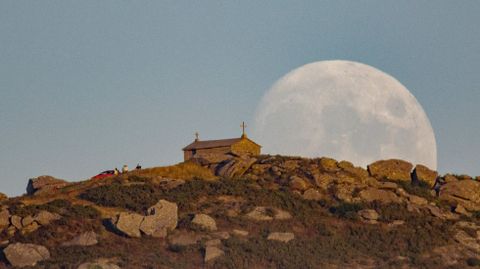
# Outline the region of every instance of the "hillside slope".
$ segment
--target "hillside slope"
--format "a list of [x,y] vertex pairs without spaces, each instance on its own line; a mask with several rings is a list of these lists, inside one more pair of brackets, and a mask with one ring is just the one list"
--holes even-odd
[[344,161],[340,162],[327,158],[311,159],[280,156],[260,156],[254,159],[234,159],[215,167],[206,168],[194,163],[184,163],[174,166],[141,170],[98,181],[90,180],[74,183],[42,178],[42,186],[35,179],[29,183],[30,195],[3,200],[0,218],[2,253],[0,268],[160,268],[462,268],[480,266],[480,182],[467,176],[446,175],[441,177],[424,166],[415,166],[400,160],[378,161],[365,170]]

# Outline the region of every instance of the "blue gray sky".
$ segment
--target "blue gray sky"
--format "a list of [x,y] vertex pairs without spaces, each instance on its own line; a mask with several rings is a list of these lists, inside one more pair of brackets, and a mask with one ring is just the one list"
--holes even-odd
[[429,117],[436,135],[439,171],[480,175],[479,157],[480,147],[480,75],[480,2],[473,1],[74,1],[0,1],[0,191],[14,196],[24,192],[28,178],[46,174],[71,180],[88,178],[103,170],[127,164],[134,167],[138,161],[145,166],[169,165],[182,160],[181,148],[192,140],[197,130],[203,139],[239,136],[241,121],[253,122],[256,107],[263,95],[275,81],[292,69],[314,61],[340,59],[362,62],[384,71],[396,78],[409,89],[422,105]]

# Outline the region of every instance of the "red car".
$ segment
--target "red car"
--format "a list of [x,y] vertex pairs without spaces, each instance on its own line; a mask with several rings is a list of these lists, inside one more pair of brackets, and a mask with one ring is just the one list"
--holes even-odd
[[97,175],[92,177],[91,179],[102,179],[108,177],[114,176],[115,175],[115,171],[113,170],[106,170],[108,171],[104,171]]

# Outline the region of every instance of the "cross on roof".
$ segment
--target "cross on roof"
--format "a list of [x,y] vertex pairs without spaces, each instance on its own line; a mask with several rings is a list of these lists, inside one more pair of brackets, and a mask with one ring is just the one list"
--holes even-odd
[[242,122],[241,126],[240,126],[242,129],[242,137],[246,137],[245,128],[246,130],[247,124],[246,126],[245,122]]

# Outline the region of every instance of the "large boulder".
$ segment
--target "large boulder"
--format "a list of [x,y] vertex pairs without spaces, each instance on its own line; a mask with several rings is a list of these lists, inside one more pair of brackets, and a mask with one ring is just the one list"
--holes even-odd
[[160,200],[158,203],[148,209],[147,214],[143,219],[140,225],[140,229],[144,234],[156,237],[162,238],[166,237],[168,231],[170,231],[176,228],[178,220],[178,208],[177,204],[164,200]]
[[394,159],[388,160],[381,160],[368,165],[368,171],[371,176],[381,180],[383,179],[390,180],[411,181],[411,173],[413,166],[411,163],[402,160]]
[[449,182],[443,185],[440,189],[439,196],[441,200],[447,201],[454,204],[460,204],[465,208],[470,211],[476,211],[480,210],[480,182],[472,180],[463,180],[459,181],[455,181]]
[[427,167],[423,165],[417,165],[413,171],[412,174],[412,182],[417,182],[422,181],[428,183],[429,187],[433,187],[435,183],[438,176],[438,172],[431,170]]
[[41,176],[39,177],[30,179],[28,183],[27,188],[26,190],[28,195],[40,195],[42,194],[55,192],[59,189],[64,187],[68,185],[69,183],[63,180],[55,178],[51,176]]
[[46,260],[50,258],[50,254],[47,248],[44,247],[44,246],[32,244],[15,243],[10,245],[3,250],[5,257],[10,264],[15,267],[19,267],[34,266],[40,261]]
[[210,231],[216,231],[217,229],[216,222],[213,218],[208,215],[204,214],[195,214],[195,215],[192,221],[192,224],[196,225],[205,230]]
[[121,233],[127,236],[132,237],[141,237],[140,228],[140,226],[144,218],[144,216],[134,213],[130,213],[122,212],[117,216],[111,219],[110,222],[115,229]]
[[258,159],[248,156],[241,156],[228,159],[219,164],[215,169],[215,174],[219,176],[231,178],[236,177],[242,176]]
[[390,191],[380,189],[372,188],[367,188],[367,189],[360,191],[359,196],[360,199],[366,202],[370,202],[377,201],[383,203],[401,203],[401,199],[394,193]]

